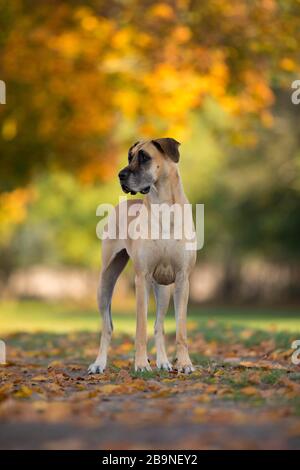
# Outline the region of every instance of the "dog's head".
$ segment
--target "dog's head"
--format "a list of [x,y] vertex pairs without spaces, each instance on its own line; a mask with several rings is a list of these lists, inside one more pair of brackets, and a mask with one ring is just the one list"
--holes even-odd
[[149,141],[137,142],[129,148],[128,157],[128,165],[119,172],[119,178],[122,189],[126,193],[136,194],[138,192],[145,194],[149,192],[152,185],[156,183],[161,176],[167,173],[167,168],[171,165],[179,161],[179,152],[178,147],[181,144],[172,138],[162,138]]

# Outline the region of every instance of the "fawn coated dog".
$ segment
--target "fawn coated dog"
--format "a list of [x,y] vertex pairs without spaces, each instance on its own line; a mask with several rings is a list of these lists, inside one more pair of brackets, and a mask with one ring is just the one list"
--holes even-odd
[[[112,334],[111,301],[114,287],[129,258],[132,260],[135,272],[136,299],[137,309],[136,319],[135,370],[140,371],[152,370],[147,355],[147,314],[149,290],[153,286],[156,303],[155,342],[157,352],[156,365],[159,369],[170,370],[175,369],[180,372],[191,373],[194,369],[189,356],[187,342],[186,320],[189,291],[189,277],[196,260],[196,250],[187,250],[185,234],[180,238],[171,235],[168,240],[161,234],[155,239],[130,236],[129,231],[126,237],[118,237],[120,227],[116,222],[117,236],[113,239],[104,239],[102,246],[102,257],[103,261],[98,294],[98,302],[103,322],[99,351],[96,360],[89,368],[89,374],[102,373],[106,367],[108,350]],[[162,138],[160,139],[138,142],[129,149],[128,164],[118,175],[123,192],[134,194],[138,192],[145,194],[144,199],[134,199],[122,202],[115,208],[117,221],[123,208],[121,204],[126,204],[127,225],[132,222],[140,227],[149,226],[149,215],[153,205],[163,204],[169,206],[175,205],[182,207],[189,204],[183,189],[178,169],[179,153],[179,143],[173,138]],[[176,358],[174,366],[169,362],[165,348],[163,323],[170,299],[172,283],[174,286],[174,301],[176,321]],[[163,220],[163,216],[160,212],[155,222],[160,226]],[[132,205],[139,209],[132,215]],[[194,231],[192,217],[190,229]]]

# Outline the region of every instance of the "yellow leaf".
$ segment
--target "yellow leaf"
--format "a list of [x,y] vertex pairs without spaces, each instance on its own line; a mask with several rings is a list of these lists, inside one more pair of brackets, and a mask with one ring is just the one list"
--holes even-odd
[[45,382],[49,379],[45,376],[41,375],[38,375],[34,377],[31,380],[34,382]]
[[215,375],[216,377],[224,375],[224,370],[221,369],[217,371],[214,373],[214,377]]
[[108,393],[107,394],[116,392],[120,390],[120,386],[119,385],[111,384],[105,384],[107,385],[103,385],[100,390],[104,393]]
[[136,390],[144,391],[145,390],[147,386],[146,382],[142,379],[136,379],[136,380],[132,382],[131,386]]
[[255,367],[255,362],[245,361],[240,361],[239,365],[244,367],[247,368],[251,368]]
[[48,366],[48,368],[54,368],[63,367],[63,363],[61,361],[55,360],[57,361],[52,361]]
[[7,383],[0,387],[0,401],[6,398],[11,391],[14,385]]
[[56,383],[50,383],[48,384],[47,385],[47,390],[51,392],[51,393],[58,394],[63,394],[62,388]]
[[250,386],[248,386],[243,388],[242,387],[241,392],[244,394],[248,396],[258,395],[256,394],[258,394],[258,390],[254,387]]
[[201,395],[198,397],[197,396],[197,401],[203,403],[207,403],[211,401],[211,397],[209,395],[203,394]]
[[160,390],[152,394],[151,393],[151,398],[162,398],[170,396],[172,394],[172,390],[166,388],[161,390]]
[[33,390],[28,387],[24,385],[22,385],[18,391],[14,394],[15,397],[22,398],[27,398],[31,396],[33,392]]
[[217,393],[218,389],[218,386],[214,384],[210,384],[212,385],[208,385],[206,389],[206,392],[209,393]]

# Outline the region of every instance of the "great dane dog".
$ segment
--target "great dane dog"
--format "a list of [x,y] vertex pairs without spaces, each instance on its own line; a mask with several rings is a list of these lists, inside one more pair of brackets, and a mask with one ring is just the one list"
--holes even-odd
[[[147,355],[147,314],[149,289],[153,286],[156,302],[155,343],[157,352],[156,365],[159,369],[170,370],[174,367],[178,372],[191,373],[194,369],[188,354],[186,321],[189,292],[189,278],[196,259],[196,249],[186,249],[187,238],[185,234],[188,230],[183,230],[182,237],[176,237],[172,231],[174,219],[170,217],[170,237],[165,237],[163,233],[156,237],[132,237],[128,231],[125,237],[119,237],[120,213],[125,213],[122,205],[126,203],[126,224],[134,223],[136,227],[151,229],[150,215],[154,205],[174,206],[182,208],[189,205],[184,192],[178,169],[179,153],[179,142],[172,138],[159,138],[135,143],[128,151],[128,165],[118,173],[123,192],[134,194],[138,192],[146,195],[143,199],[133,199],[122,202],[115,208],[116,237],[103,240],[102,249],[103,262],[98,293],[98,301],[103,323],[99,352],[95,362],[89,366],[89,374],[102,373],[107,366],[107,355],[112,333],[111,302],[114,286],[130,257],[135,271],[136,300],[137,304],[135,354],[135,371],[152,370]],[[176,359],[173,367],[167,356],[164,340],[164,317],[168,308],[172,284],[174,284],[174,301],[176,320]],[[159,227],[164,223],[164,212],[160,210],[152,222]],[[194,231],[192,216],[189,220],[190,227],[184,227]],[[132,205],[139,209],[132,216]]]

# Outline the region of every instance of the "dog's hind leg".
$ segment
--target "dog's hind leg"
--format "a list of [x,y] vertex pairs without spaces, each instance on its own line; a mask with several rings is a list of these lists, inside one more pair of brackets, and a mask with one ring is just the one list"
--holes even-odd
[[153,283],[153,286],[156,303],[156,318],[154,331],[155,337],[155,342],[157,354],[156,364],[158,369],[162,369],[172,371],[172,366],[168,359],[167,354],[165,349],[164,332],[164,318],[166,313],[168,309],[171,292],[171,286],[160,285],[156,283]]
[[117,243],[110,240],[106,242],[106,247],[103,246],[103,264],[98,292],[98,303],[102,318],[102,330],[99,351],[95,362],[89,366],[88,372],[91,374],[98,373],[102,373],[106,368],[108,348],[110,344],[113,328],[111,313],[111,301],[114,287],[119,276],[126,265],[129,258],[126,250],[117,251],[118,247]]
[[187,310],[189,291],[189,278],[185,272],[180,272],[176,274],[174,293],[174,299],[176,322],[176,336],[177,358],[175,369],[179,371],[177,372],[190,373],[195,370],[190,359],[188,351],[186,319],[187,315]]

